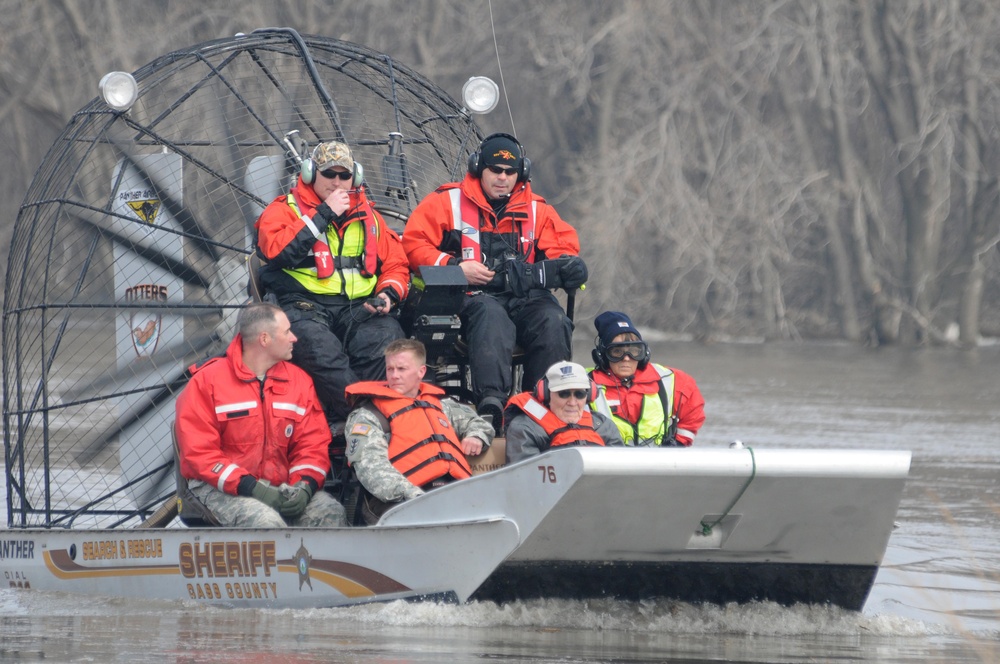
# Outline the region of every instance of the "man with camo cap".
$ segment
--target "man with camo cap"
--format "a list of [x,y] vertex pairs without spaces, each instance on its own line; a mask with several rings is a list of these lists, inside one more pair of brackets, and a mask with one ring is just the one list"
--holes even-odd
[[445,393],[441,388],[422,382],[426,369],[426,351],[422,342],[412,339],[402,339],[393,342],[385,349],[387,381],[357,383],[346,389],[348,400],[357,404],[348,417],[345,429],[347,440],[347,457],[364,489],[362,512],[367,524],[374,524],[389,507],[449,482],[470,477],[471,471],[466,456],[478,455],[491,444],[494,434],[493,427],[470,407],[442,397]]
[[298,341],[292,361],[312,376],[320,401],[336,435],[350,410],[343,398],[346,386],[360,380],[381,380],[384,376],[384,348],[392,341],[404,336],[394,312],[407,295],[410,274],[399,237],[386,223],[367,198],[362,182],[362,167],[355,162],[348,146],[338,141],[320,142],[304,162],[294,187],[268,205],[256,222],[256,251],[266,262],[258,274],[266,299],[275,301],[286,312]]

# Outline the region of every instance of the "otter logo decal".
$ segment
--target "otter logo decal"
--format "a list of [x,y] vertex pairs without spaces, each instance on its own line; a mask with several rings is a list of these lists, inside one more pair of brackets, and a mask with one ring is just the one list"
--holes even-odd
[[[135,311],[130,314],[129,323],[133,348],[139,357],[150,356],[156,349],[162,328],[162,316],[156,311]],[[167,301],[167,286],[157,284],[140,284],[126,289],[125,298],[127,302],[137,304],[141,306],[143,302],[153,302],[158,303]]]

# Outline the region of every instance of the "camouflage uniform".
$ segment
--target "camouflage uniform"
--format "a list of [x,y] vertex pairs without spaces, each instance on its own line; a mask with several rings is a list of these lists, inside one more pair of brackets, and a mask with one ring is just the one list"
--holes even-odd
[[[348,415],[345,431],[347,442],[347,459],[354,469],[361,484],[373,495],[380,500],[389,503],[410,499],[425,492],[412,483],[391,464],[388,455],[389,438],[385,420],[369,402],[363,402]],[[474,437],[482,441],[484,451],[490,444],[494,435],[494,428],[470,407],[450,399],[441,399],[442,407],[460,441],[467,437]]]
[[[189,487],[192,492],[215,516],[223,526],[247,528],[325,527],[334,527],[347,526],[346,514],[343,506],[329,494],[321,490],[311,498],[304,512],[298,517],[287,521],[275,510],[255,498],[227,494],[199,480],[189,480]],[[283,494],[293,489],[284,483],[280,488]]]

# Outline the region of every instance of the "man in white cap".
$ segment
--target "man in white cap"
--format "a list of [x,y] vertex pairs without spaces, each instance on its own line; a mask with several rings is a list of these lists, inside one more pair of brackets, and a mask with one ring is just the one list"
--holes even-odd
[[292,191],[270,203],[257,220],[256,250],[266,263],[258,275],[266,298],[285,310],[298,341],[292,361],[309,373],[328,419],[339,434],[350,410],[344,396],[345,387],[360,380],[384,380],[385,372],[384,349],[394,340],[404,336],[396,317],[389,315],[408,294],[409,272],[399,236],[389,228],[368,200],[362,185],[362,167],[355,162],[347,145],[338,141],[319,143],[304,162]]
[[596,389],[583,366],[570,362],[558,362],[550,367],[533,391],[519,394],[510,399],[505,410],[506,432],[506,459],[509,464],[561,446],[624,446],[616,425],[601,413],[592,413],[587,405],[596,393]]

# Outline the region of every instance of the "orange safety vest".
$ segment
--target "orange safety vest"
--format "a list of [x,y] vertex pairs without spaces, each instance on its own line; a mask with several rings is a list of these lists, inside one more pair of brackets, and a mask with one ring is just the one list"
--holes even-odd
[[446,475],[456,480],[471,477],[471,469],[463,453],[457,434],[445,414],[438,395],[446,394],[443,389],[422,382],[418,395],[413,398],[400,394],[382,382],[370,381],[352,384],[344,390],[348,398],[367,397],[389,423],[389,460],[395,468],[415,485],[422,487]]
[[515,407],[523,412],[544,429],[550,440],[550,448],[567,445],[576,445],[585,446],[592,445],[605,446],[605,442],[595,429],[592,416],[590,410],[584,410],[579,422],[575,424],[567,423],[556,415],[530,393],[525,392],[512,397],[508,403],[508,408]]
[[[480,237],[480,207],[470,198],[462,194],[458,184],[444,185],[440,189],[447,189],[451,205],[453,229],[461,234],[461,260],[473,260],[482,263],[482,255]],[[519,230],[518,235],[519,256],[528,262],[534,262],[534,254],[532,250],[535,238],[537,201],[530,201],[527,213],[515,211],[510,213],[513,228]]]

